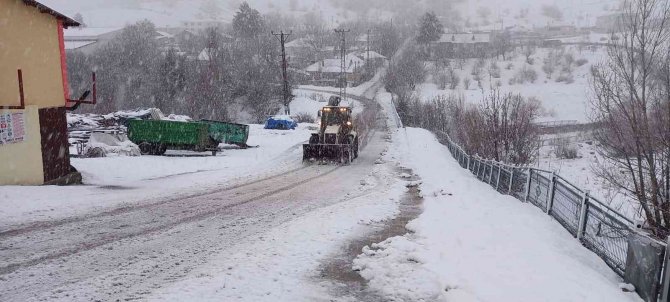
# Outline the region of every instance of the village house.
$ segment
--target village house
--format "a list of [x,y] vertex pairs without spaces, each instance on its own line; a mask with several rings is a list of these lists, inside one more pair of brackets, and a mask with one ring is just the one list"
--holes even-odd
[[90,55],[106,43],[121,34],[123,28],[92,27],[78,27],[74,28],[69,28],[64,31],[65,50],[70,51],[75,50],[84,54]]
[[331,56],[334,52],[334,46],[327,46],[326,40],[322,37],[315,39],[324,39],[322,40],[313,40],[316,38],[308,37],[302,37],[286,43],[285,48],[287,56],[290,62],[290,65],[301,69]]
[[[310,75],[311,84],[318,85],[340,86],[338,82],[341,74],[341,58],[336,58],[334,59],[325,59],[311,65],[303,70]],[[362,76],[362,72],[366,61],[353,54],[346,55],[346,66],[345,71],[348,84],[349,83],[358,83]]]
[[72,105],[69,100],[63,32],[64,28],[79,26],[78,22],[55,11],[37,1],[29,0],[0,0],[0,34],[4,47],[0,54],[0,185],[26,185],[59,184],[80,181],[82,177],[70,166],[69,149],[65,109],[68,105]]
[[[99,49],[121,34],[123,30],[122,28],[105,28],[85,27],[83,28],[71,28],[64,31],[64,46],[67,51],[76,51],[88,55],[92,54]],[[179,50],[179,45],[175,35],[170,33],[166,30],[156,30],[154,34],[154,38],[162,50],[165,51],[170,48]]]
[[185,21],[181,23],[181,27],[187,30],[198,33],[206,30],[212,28],[224,29],[229,24],[221,21],[213,20],[188,20],[190,21]]
[[448,33],[442,35],[440,39],[431,43],[432,53],[433,58],[451,59],[456,58],[483,58],[492,54],[492,41],[490,33]]

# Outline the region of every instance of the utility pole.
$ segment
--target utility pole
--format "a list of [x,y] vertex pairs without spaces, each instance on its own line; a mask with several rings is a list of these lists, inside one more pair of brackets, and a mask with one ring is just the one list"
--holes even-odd
[[368,71],[369,73],[371,68],[370,63],[370,41],[371,31],[369,28],[367,31],[366,43],[367,41],[367,59],[366,64]]
[[288,62],[286,56],[285,48],[285,44],[287,39],[292,33],[292,31],[288,33],[284,33],[281,30],[280,33],[275,33],[272,31],[271,33],[277,38],[281,45],[282,61],[283,90],[283,95],[284,111],[286,115],[290,115],[290,108],[289,103],[291,98],[289,88],[289,83],[287,71],[288,66]]
[[347,84],[346,71],[347,67],[346,60],[346,33],[351,31],[350,30],[340,29],[336,29],[335,32],[340,35],[340,43],[341,69],[339,85],[340,87],[340,92],[339,92],[341,100],[344,101],[346,98],[346,92]]

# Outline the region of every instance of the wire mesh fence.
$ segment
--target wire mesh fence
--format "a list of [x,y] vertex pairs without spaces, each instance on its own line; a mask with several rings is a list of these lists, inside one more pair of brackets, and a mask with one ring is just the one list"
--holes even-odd
[[461,167],[469,170],[480,180],[490,185],[500,193],[513,196],[522,201],[531,203],[555,219],[570,233],[575,237],[586,247],[595,253],[620,276],[624,277],[628,248],[627,238],[633,231],[633,222],[624,216],[588,194],[588,191],[581,189],[555,173],[533,168],[513,166],[481,158],[467,154],[461,147],[452,141],[446,133],[437,132],[440,142],[446,145]]

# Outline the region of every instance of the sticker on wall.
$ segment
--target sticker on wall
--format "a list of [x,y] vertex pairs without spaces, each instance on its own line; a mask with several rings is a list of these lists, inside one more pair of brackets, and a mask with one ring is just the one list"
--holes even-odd
[[25,121],[23,113],[0,113],[0,145],[22,142],[25,140]]

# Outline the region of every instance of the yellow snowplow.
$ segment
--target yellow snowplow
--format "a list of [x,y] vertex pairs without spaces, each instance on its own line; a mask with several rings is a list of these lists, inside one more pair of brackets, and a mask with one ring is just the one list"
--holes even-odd
[[331,97],[327,106],[321,110],[321,117],[319,131],[310,136],[309,143],[303,145],[303,161],[311,161],[309,160],[339,162],[343,164],[348,164],[358,157],[359,145],[359,138],[353,120],[351,107],[340,106],[340,97]]

